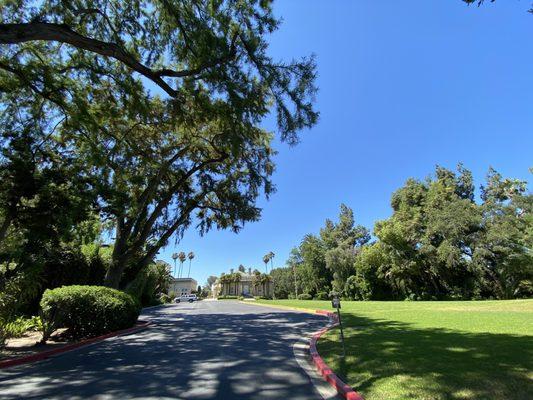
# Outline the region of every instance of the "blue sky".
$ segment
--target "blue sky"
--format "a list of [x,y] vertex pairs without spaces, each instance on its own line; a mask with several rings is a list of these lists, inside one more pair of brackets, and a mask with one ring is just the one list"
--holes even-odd
[[[505,176],[530,180],[529,167],[533,166],[533,15],[526,12],[530,5],[527,1],[502,0],[479,7],[466,5],[459,0],[438,1],[418,0],[359,0],[355,1],[279,0],[274,3],[275,14],[285,20],[280,29],[271,38],[271,56],[285,60],[313,53],[317,55],[319,92],[316,105],[322,116],[316,127],[301,134],[302,142],[296,148],[278,143],[277,170],[274,176],[277,191],[270,200],[260,199],[259,206],[263,208],[262,221],[246,225],[239,234],[215,230],[202,237],[191,229],[177,246],[169,246],[157,257],[170,262],[173,251],[194,251],[196,255],[192,265],[192,275],[202,285],[209,275],[217,275],[241,264],[263,269],[262,256],[270,250],[276,254],[274,266],[283,266],[291,249],[297,245],[306,233],[317,232],[327,218],[336,218],[341,202],[353,208],[357,222],[371,229],[375,221],[390,216],[389,196],[410,177],[423,178],[432,172],[436,164],[451,168],[462,161],[473,173],[479,187],[490,164]],[[269,119],[263,125],[270,130],[275,125]]]

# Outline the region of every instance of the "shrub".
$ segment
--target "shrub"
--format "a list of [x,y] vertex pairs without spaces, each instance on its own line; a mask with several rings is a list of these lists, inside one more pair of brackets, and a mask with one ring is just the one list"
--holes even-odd
[[42,322],[39,316],[35,316],[30,318],[20,317],[8,322],[4,320],[0,320],[0,349],[5,345],[5,341],[9,338],[14,338],[23,336],[23,334],[29,331],[37,331],[42,330]]
[[318,292],[315,297],[316,300],[328,300],[329,298],[328,294],[325,292]]
[[50,334],[58,328],[68,328],[68,334],[75,338],[90,337],[109,332],[127,328],[134,325],[140,312],[140,304],[129,294],[111,288],[99,286],[82,286],[76,285],[46,290],[41,300],[41,316],[43,324],[43,341],[49,338]]
[[3,324],[3,329],[7,337],[21,337],[25,333],[29,331],[37,331],[42,330],[42,322],[40,316],[35,316],[30,318],[19,317],[12,321]]
[[153,306],[159,304],[156,291],[157,277],[150,265],[141,270],[132,281],[129,282],[125,289],[126,293],[137,299],[142,306]]
[[347,297],[352,300],[370,300],[372,297],[372,288],[370,283],[364,276],[357,274],[358,275],[353,275],[348,278],[345,285],[344,291]]
[[238,300],[243,301],[244,299],[244,297],[243,296],[239,296],[238,299]]
[[307,293],[302,293],[304,294],[300,294],[297,296],[298,300],[312,300],[312,296],[311,295]]
[[168,294],[162,293],[159,298],[159,301],[163,304],[171,303],[173,299],[173,297],[170,297]]
[[221,300],[229,300],[238,299],[238,297],[233,295],[222,295],[224,296],[219,296],[218,299]]

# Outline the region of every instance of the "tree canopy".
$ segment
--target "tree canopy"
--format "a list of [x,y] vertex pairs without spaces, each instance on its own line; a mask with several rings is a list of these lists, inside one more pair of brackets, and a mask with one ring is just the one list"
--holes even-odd
[[[261,193],[267,196],[275,189],[270,177],[274,169],[272,141],[276,134],[290,144],[298,143],[298,131],[316,124],[318,114],[313,108],[315,85],[315,64],[313,56],[291,61],[276,61],[268,55],[268,36],[279,27],[280,21],[273,15],[270,1],[204,0],[168,1],[18,1],[2,1],[0,9],[0,109],[4,119],[12,118],[16,132],[8,135],[23,135],[21,118],[39,114],[39,129],[34,129],[36,147],[42,152],[47,148],[54,148],[54,157],[48,156],[46,165],[62,171],[68,166],[67,175],[77,196],[68,195],[69,207],[79,203],[80,212],[99,216],[105,227],[110,227],[114,241],[105,283],[114,287],[128,285],[172,237],[179,238],[192,223],[201,234],[214,227],[238,231],[245,222],[258,220],[261,212],[254,202]],[[25,188],[12,186],[2,192],[11,198],[1,212],[0,238],[15,233],[15,209],[22,213],[21,203],[36,197]],[[17,142],[5,133],[2,143],[7,159],[14,159]],[[277,133],[261,129],[261,121],[272,111],[277,115]],[[74,217],[64,206],[57,216],[75,223]],[[26,169],[10,160],[13,174]]]
[[456,172],[438,166],[433,175],[425,180],[410,179],[391,196],[392,216],[376,223],[374,229],[374,241],[370,242],[370,237],[365,228],[354,225],[352,210],[342,205],[338,224],[328,220],[318,235],[308,234],[292,252],[285,272],[277,272],[278,279],[286,279],[278,284],[288,295],[295,296],[298,292],[320,297],[322,293],[335,292],[351,299],[363,300],[376,299],[476,299],[491,298],[506,299],[533,296],[533,196],[527,190],[527,183],[521,180],[505,178],[491,167],[477,201],[471,172],[459,164]]

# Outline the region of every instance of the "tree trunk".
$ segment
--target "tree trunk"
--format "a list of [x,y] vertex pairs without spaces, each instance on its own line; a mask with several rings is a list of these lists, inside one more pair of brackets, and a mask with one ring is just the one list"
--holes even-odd
[[110,266],[106,273],[104,281],[104,285],[112,288],[119,289],[121,278],[128,260],[126,253],[126,242],[123,231],[124,223],[124,218],[118,218],[116,225],[116,238],[112,256],[112,261]]
[[126,264],[126,263],[120,260],[116,260],[118,261],[112,262],[105,276],[104,285],[112,288],[119,289],[121,280]]

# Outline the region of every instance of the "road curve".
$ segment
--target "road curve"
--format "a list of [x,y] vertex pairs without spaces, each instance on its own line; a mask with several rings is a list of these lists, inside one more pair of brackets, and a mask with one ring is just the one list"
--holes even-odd
[[151,319],[154,325],[149,329],[130,335],[108,339],[103,342],[36,363],[12,368],[0,371],[0,398],[5,399],[181,399],[187,400],[222,399],[226,400],[241,399],[247,400],[258,399],[322,399],[307,375],[299,366],[294,358],[292,345],[303,336],[324,326],[324,318],[307,314],[230,301],[204,301],[191,304],[180,304],[145,310],[142,319]]

